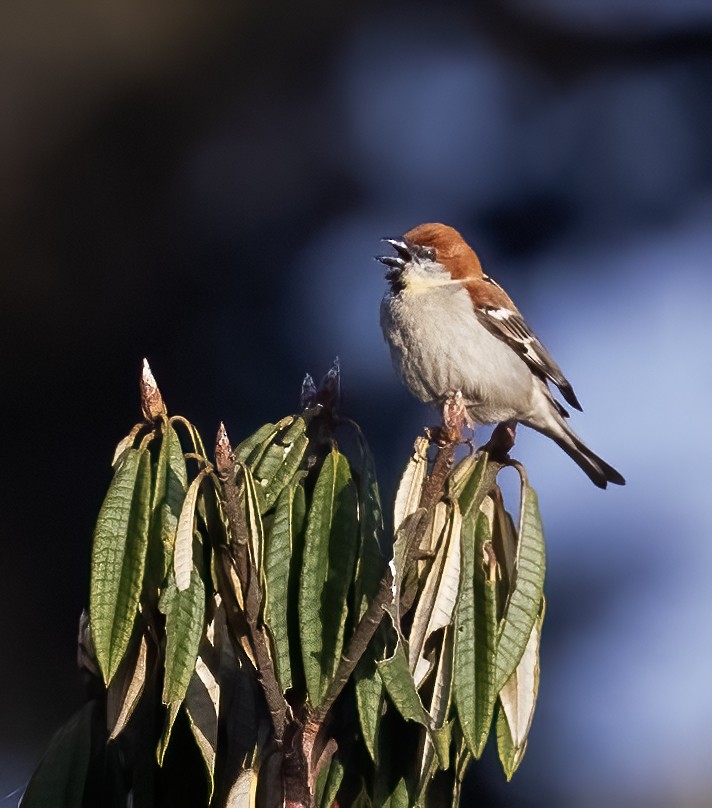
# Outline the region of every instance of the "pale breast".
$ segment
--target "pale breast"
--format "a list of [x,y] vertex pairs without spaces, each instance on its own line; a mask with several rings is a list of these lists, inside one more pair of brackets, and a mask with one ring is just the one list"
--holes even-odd
[[438,403],[449,393],[460,390],[467,402],[471,416],[480,423],[490,423],[512,419],[522,414],[521,405],[531,399],[535,381],[529,368],[505,343],[485,329],[473,314],[470,297],[462,287],[455,285],[443,285],[420,291],[404,290],[397,294],[387,293],[381,304],[381,325],[390,348],[393,364],[411,393],[423,402]]

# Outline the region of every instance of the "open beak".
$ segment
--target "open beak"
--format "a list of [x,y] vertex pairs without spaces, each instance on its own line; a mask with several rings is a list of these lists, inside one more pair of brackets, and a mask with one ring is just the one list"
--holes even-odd
[[392,280],[399,276],[406,265],[412,258],[412,252],[406,243],[402,239],[384,238],[382,240],[393,246],[398,254],[395,256],[377,256],[376,259],[390,268],[386,273],[386,279]]

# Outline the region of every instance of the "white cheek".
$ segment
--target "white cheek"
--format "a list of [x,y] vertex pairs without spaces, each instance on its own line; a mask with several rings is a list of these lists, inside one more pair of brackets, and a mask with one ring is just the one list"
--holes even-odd
[[434,287],[457,283],[452,280],[449,274],[443,265],[432,261],[414,261],[406,265],[403,275],[403,280],[410,291],[416,293],[427,290],[431,290]]

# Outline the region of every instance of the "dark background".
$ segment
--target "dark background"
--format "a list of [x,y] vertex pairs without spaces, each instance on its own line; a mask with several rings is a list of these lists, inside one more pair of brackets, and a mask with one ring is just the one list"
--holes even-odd
[[142,356],[148,357],[170,409],[194,420],[209,441],[222,418],[236,441],[263,423],[294,410],[305,370],[321,376],[337,353],[342,359],[346,411],[363,425],[376,454],[385,501],[389,501],[413,439],[430,416],[397,384],[377,323],[383,285],[379,236],[400,234],[421,221],[440,220],[456,226],[476,246],[486,270],[505,285],[573,382],[586,411],[573,426],[630,481],[626,488],[599,492],[559,449],[539,435],[521,434],[516,451],[539,492],[548,537],[549,561],[540,700],[526,759],[512,784],[505,785],[493,755],[475,770],[470,793],[492,806],[699,806],[712,804],[712,689],[709,496],[712,207],[712,5],[706,0],[493,0],[426,3],[112,2],[5,2],[0,13],[0,254],[3,400],[0,715],[0,803],[13,804],[54,729],[82,703],[75,664],[75,624],[87,597],[91,529],[108,480],[113,446],[139,417],[137,382]]

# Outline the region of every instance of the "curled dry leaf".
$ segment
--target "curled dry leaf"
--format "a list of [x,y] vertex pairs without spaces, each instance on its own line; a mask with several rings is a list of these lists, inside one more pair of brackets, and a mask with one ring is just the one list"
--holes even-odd
[[427,452],[429,445],[427,438],[421,436],[416,439],[413,453],[403,473],[396,495],[394,510],[394,532],[397,532],[407,516],[413,513],[419,507],[423,484],[425,480],[427,469]]
[[122,461],[128,449],[132,448],[138,434],[145,425],[144,421],[136,424],[126,436],[120,440],[116,447],[111,463],[112,467],[115,471]]
[[461,549],[460,537],[462,522],[458,506],[456,502],[451,505],[444,537],[438,549],[418,602],[409,637],[409,666],[418,689],[432,668],[432,662],[426,655],[426,645],[433,633],[450,625],[459,589]]

